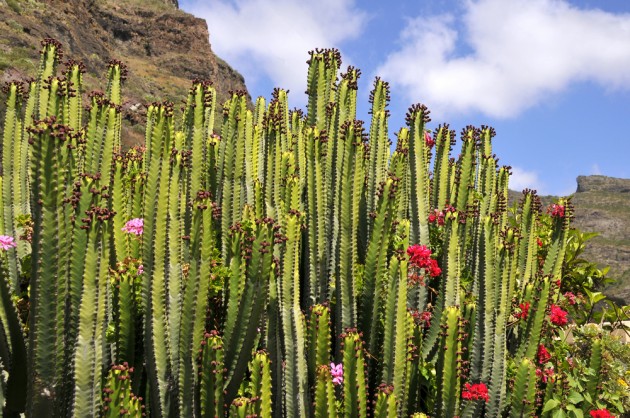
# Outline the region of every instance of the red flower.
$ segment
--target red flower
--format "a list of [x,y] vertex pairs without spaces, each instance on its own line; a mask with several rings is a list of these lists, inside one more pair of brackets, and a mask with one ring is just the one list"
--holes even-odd
[[435,141],[434,140],[429,133],[430,132],[425,131],[424,133],[425,137],[425,142],[427,146],[427,147],[431,148],[435,145]]
[[530,304],[529,302],[519,303],[520,312],[516,313],[515,316],[516,318],[525,319],[528,317],[528,313],[530,308]]
[[488,390],[487,386],[483,383],[479,383],[471,385],[469,382],[464,385],[464,390],[462,393],[462,398],[466,400],[478,400],[482,399],[487,403],[489,399]]
[[540,344],[538,348],[537,356],[538,358],[539,364],[544,364],[548,362],[551,358],[551,355],[545,347],[544,345]]
[[556,204],[552,204],[550,210],[550,212],[552,217],[563,218],[565,215],[565,207],[562,205]]
[[407,253],[410,257],[410,261],[415,267],[419,268],[423,268],[432,277],[436,277],[441,274],[441,270],[437,263],[437,260],[431,258],[431,250],[423,245],[414,245],[407,248]]
[[555,305],[551,305],[550,319],[552,323],[558,326],[563,326],[567,324],[568,322],[567,315],[568,313],[560,308],[559,306]]
[[537,243],[538,247],[542,247],[543,245],[543,243],[541,239],[539,238],[537,238]]
[[566,292],[564,295],[564,297],[569,301],[567,302],[571,305],[575,305],[576,303],[576,295],[571,292]]
[[599,410],[594,410],[590,411],[590,413],[591,417],[596,418],[614,418],[614,416],[606,409],[597,409]]

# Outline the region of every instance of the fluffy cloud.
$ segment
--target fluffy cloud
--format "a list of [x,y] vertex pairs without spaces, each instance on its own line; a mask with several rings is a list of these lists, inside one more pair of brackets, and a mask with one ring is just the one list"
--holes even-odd
[[450,14],[410,19],[401,33],[399,49],[388,56],[377,72],[411,100],[420,98],[437,114],[448,116],[477,112],[500,118],[513,117],[567,87],[571,83],[585,81],[595,82],[608,89],[630,88],[630,14],[613,14],[594,9],[586,10],[577,8],[561,0],[469,0],[465,2],[463,15],[456,18]]
[[[306,69],[307,51],[320,47],[338,46],[345,40],[351,39],[359,35],[367,21],[367,15],[355,7],[354,0],[328,0],[304,2],[297,0],[277,0],[273,2],[262,0],[220,0],[208,2],[200,0],[181,1],[186,10],[206,20],[211,29],[210,36],[213,49],[217,54],[243,73],[249,86],[254,86],[262,75],[267,76],[274,85],[291,90],[292,104],[301,104],[305,103]],[[263,92],[267,96],[272,92]]]
[[527,188],[531,189],[536,190],[542,195],[546,194],[546,191],[544,189],[544,184],[540,180],[537,173],[533,171],[528,171],[518,167],[512,167],[511,171],[512,175],[510,176],[509,187],[512,190],[519,191],[523,190]]

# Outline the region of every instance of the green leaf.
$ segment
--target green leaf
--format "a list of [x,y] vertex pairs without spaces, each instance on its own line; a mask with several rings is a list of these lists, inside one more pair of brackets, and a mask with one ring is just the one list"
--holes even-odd
[[560,405],[560,401],[559,401],[555,399],[549,399],[545,404],[544,408],[542,412],[544,414],[554,409],[559,405]]
[[555,413],[552,414],[552,418],[564,418],[566,416],[563,410],[561,409],[559,409],[553,412]]
[[578,392],[572,391],[568,397],[569,402],[572,404],[577,404],[584,400],[584,397],[580,394]]

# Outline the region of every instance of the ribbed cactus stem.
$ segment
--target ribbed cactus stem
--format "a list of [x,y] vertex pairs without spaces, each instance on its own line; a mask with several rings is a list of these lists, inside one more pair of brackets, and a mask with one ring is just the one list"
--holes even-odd
[[224,352],[223,341],[216,331],[212,331],[204,336],[202,343],[200,373],[200,409],[202,418],[211,418],[224,416],[224,394],[223,390],[225,377]]
[[117,418],[121,416],[137,418],[146,416],[144,411],[145,407],[142,403],[142,399],[133,394],[131,386],[131,379],[134,371],[132,367],[129,367],[127,363],[116,365],[112,365],[107,375],[102,397],[103,409],[102,416],[105,418]]
[[367,382],[365,359],[361,338],[356,329],[349,329],[340,336],[343,346],[343,375],[344,413],[344,417],[349,418],[363,418],[367,417]]
[[337,409],[334,384],[330,369],[328,365],[319,365],[316,370],[316,375],[314,403],[314,414],[315,418],[326,418],[330,417],[335,418],[337,417]]

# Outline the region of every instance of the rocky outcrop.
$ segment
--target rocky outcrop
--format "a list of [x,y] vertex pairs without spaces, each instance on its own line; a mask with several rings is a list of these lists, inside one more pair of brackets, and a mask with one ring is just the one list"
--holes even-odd
[[[139,112],[145,102],[167,100],[177,103],[185,98],[192,79],[210,79],[217,89],[220,102],[226,99],[229,90],[246,90],[243,77],[212,52],[206,21],[179,10],[177,0],[44,0],[38,1],[0,0],[0,30],[3,34],[0,40],[0,82],[35,75],[40,41],[47,37],[55,38],[62,43],[66,56],[84,62],[88,71],[85,81],[87,89],[104,89],[103,76],[108,60],[114,58],[125,62],[130,70],[124,93],[129,121],[141,121],[142,117],[134,117],[133,112]],[[128,145],[142,139],[142,127],[130,125],[125,128],[124,137]]]
[[577,189],[576,193],[584,193],[593,191],[598,192],[625,193],[630,193],[630,180],[610,177],[599,175],[592,175],[588,176],[577,176]]

